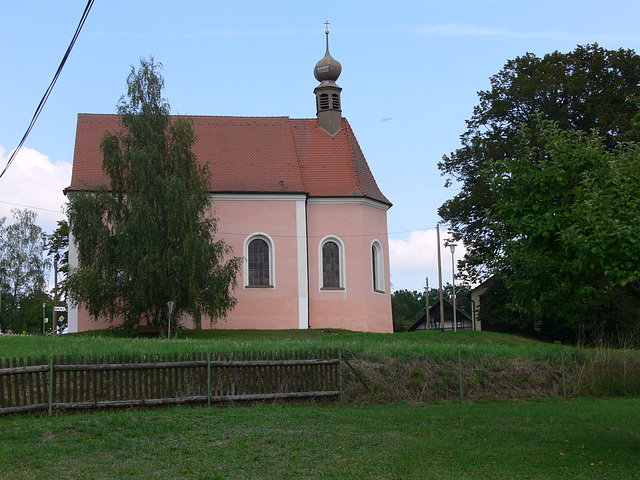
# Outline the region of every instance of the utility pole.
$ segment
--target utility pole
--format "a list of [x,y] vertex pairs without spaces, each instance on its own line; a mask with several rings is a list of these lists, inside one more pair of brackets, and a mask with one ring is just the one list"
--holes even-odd
[[426,277],[425,295],[426,313],[426,329],[431,329],[429,302],[429,286],[428,277]]
[[442,278],[441,253],[439,223],[436,227],[437,231],[437,249],[438,265],[439,287],[440,314],[440,325],[441,331],[444,331],[445,324],[444,311],[444,300]]
[[53,326],[53,330],[52,334],[55,335],[57,334],[57,314],[56,309],[58,302],[58,270],[57,253],[54,257],[54,297]]

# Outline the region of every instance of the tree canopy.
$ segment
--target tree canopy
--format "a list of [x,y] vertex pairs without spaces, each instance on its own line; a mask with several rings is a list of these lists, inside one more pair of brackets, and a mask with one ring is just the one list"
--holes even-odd
[[498,198],[490,215],[495,237],[501,246],[501,253],[488,262],[504,281],[510,294],[513,309],[540,318],[551,315],[578,327],[595,312],[602,318],[601,305],[608,305],[608,310],[615,310],[619,306],[609,304],[609,299],[622,296],[619,289],[623,288],[640,300],[640,142],[620,142],[609,148],[609,138],[594,131],[590,132],[560,130],[558,123],[539,119],[529,127],[523,127],[516,139],[515,155],[512,159],[488,162],[482,173],[486,183]]
[[570,53],[553,52],[541,58],[529,53],[508,62],[501,71],[490,79],[491,89],[479,92],[479,101],[461,139],[462,146],[442,160],[439,166],[449,185],[457,181],[459,192],[440,207],[439,214],[450,226],[454,239],[463,240],[467,252],[459,265],[462,276],[472,282],[496,275],[485,298],[492,298],[481,317],[493,312],[492,322],[525,329],[543,325],[545,332],[561,332],[558,337],[565,338],[587,330],[617,329],[637,317],[637,251],[634,238],[637,219],[630,213],[637,175],[632,166],[640,137],[635,118],[640,110],[640,57],[632,50],[606,50],[595,44],[578,47]]
[[[54,305],[57,306],[60,301],[66,301],[67,283],[67,277],[69,270],[69,226],[67,220],[57,221],[57,228],[47,239],[47,253],[52,262],[54,278],[53,297]],[[67,323],[67,315],[59,316],[57,312],[53,312],[53,331],[57,333],[59,327],[65,327]],[[62,281],[59,278],[59,274],[63,275]]]
[[6,217],[0,218],[0,296],[0,323],[3,329],[11,329],[15,332],[37,333],[42,331],[42,304],[49,300],[45,290],[46,283],[45,279],[50,266],[49,261],[44,255],[45,245],[45,236],[42,230],[35,222],[37,216],[34,211],[13,209],[12,214],[14,223],[5,226]]
[[495,210],[500,194],[482,173],[489,162],[508,162],[516,153],[518,132],[522,125],[529,126],[541,119],[555,121],[558,129],[589,132],[593,129],[599,136],[605,149],[613,148],[620,139],[633,140],[636,133],[632,127],[632,121],[638,110],[637,102],[640,97],[640,57],[632,50],[606,50],[595,44],[578,47],[570,53],[553,52],[541,58],[530,53],[507,62],[503,69],[491,78],[491,90],[478,92],[479,103],[474,109],[471,119],[467,121],[467,130],[461,137],[462,147],[444,158],[438,167],[448,178],[447,183],[456,182],[460,185],[459,193],[439,207],[439,214],[450,226],[455,239],[463,239],[468,253],[460,262],[461,270],[468,279],[477,280],[487,276],[491,271],[491,262],[504,253],[500,229],[508,226],[503,224],[494,225]]
[[85,306],[91,315],[134,326],[144,323],[160,325],[166,324],[168,317],[167,301],[174,301],[172,320],[188,313],[192,315],[198,328],[202,312],[214,322],[225,315],[236,304],[233,296],[240,259],[231,256],[231,251],[224,241],[215,238],[217,222],[208,193],[210,174],[205,165],[199,164],[192,150],[196,136],[190,123],[178,117],[171,117],[169,104],[162,96],[164,82],[160,73],[162,65],[142,58],[138,71],[133,66],[127,80],[127,94],[120,99],[117,108],[123,128],[118,132],[107,132],[102,140],[103,168],[111,184],[91,192],[70,194],[69,218],[78,253],[79,268],[71,272],[68,282],[69,295],[74,302]]
[[44,255],[45,243],[45,237],[41,228],[35,223],[36,215],[33,211],[15,209],[11,211],[15,222],[5,227],[5,217],[0,218],[0,273],[7,292],[17,299],[23,298],[34,292],[43,290],[45,286],[45,277],[49,264]]

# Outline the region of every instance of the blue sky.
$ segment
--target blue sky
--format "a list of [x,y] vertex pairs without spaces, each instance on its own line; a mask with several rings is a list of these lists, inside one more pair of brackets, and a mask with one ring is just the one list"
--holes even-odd
[[[77,113],[114,113],[117,101],[125,92],[127,73],[140,57],[153,56],[164,65],[165,94],[175,114],[209,115],[314,117],[315,111],[313,66],[324,54],[324,21],[330,21],[330,50],[344,68],[338,83],[342,88],[343,115],[348,118],[382,191],[395,204],[388,212],[392,284],[394,289],[422,289],[427,275],[432,286],[437,282],[435,226],[438,221],[437,208],[457,191],[446,188],[436,165],[443,155],[455,150],[477,100],[477,91],[489,88],[489,77],[499,71],[508,60],[530,51],[540,56],[555,50],[566,52],[578,45],[597,42],[606,49],[630,48],[640,52],[640,3],[631,1],[526,1],[522,0],[358,1],[196,1],[96,0],[69,60],[20,155],[0,182],[0,216],[10,216],[10,209],[28,205],[38,213],[38,221],[46,231],[52,231],[65,198],[60,192],[70,181]],[[30,0],[21,2],[0,0],[0,153],[1,169],[21,138],[70,41],[87,0]],[[443,260],[443,280],[451,279],[451,259],[448,250]]]

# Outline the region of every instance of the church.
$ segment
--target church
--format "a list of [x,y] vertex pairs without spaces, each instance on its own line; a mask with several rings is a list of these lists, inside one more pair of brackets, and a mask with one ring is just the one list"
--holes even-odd
[[[211,174],[210,195],[218,228],[216,237],[224,240],[243,261],[234,293],[238,305],[212,326],[208,318],[202,318],[202,328],[237,329],[341,329],[372,332],[392,332],[387,213],[392,204],[379,189],[348,121],[342,116],[341,89],[336,83],[343,67],[329,53],[328,31],[326,31],[326,54],[314,67],[316,107],[316,118],[187,116],[197,137],[193,150],[199,162],[207,162]],[[103,173],[100,143],[105,133],[117,131],[120,126],[119,116],[114,114],[78,114],[71,185],[64,192],[85,191],[110,183]],[[91,318],[84,308],[69,305],[68,332],[107,328],[110,324],[105,320]],[[71,237],[69,260],[71,268],[79,266]],[[180,318],[181,327],[193,328],[192,318]]]

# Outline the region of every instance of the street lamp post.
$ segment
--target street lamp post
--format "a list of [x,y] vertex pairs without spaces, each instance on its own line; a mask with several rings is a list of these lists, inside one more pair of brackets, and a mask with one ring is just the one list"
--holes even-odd
[[456,316],[457,312],[456,300],[455,277],[455,252],[456,244],[451,243],[449,246],[452,256],[452,275],[453,297],[453,322],[454,332],[457,332],[457,320]]

